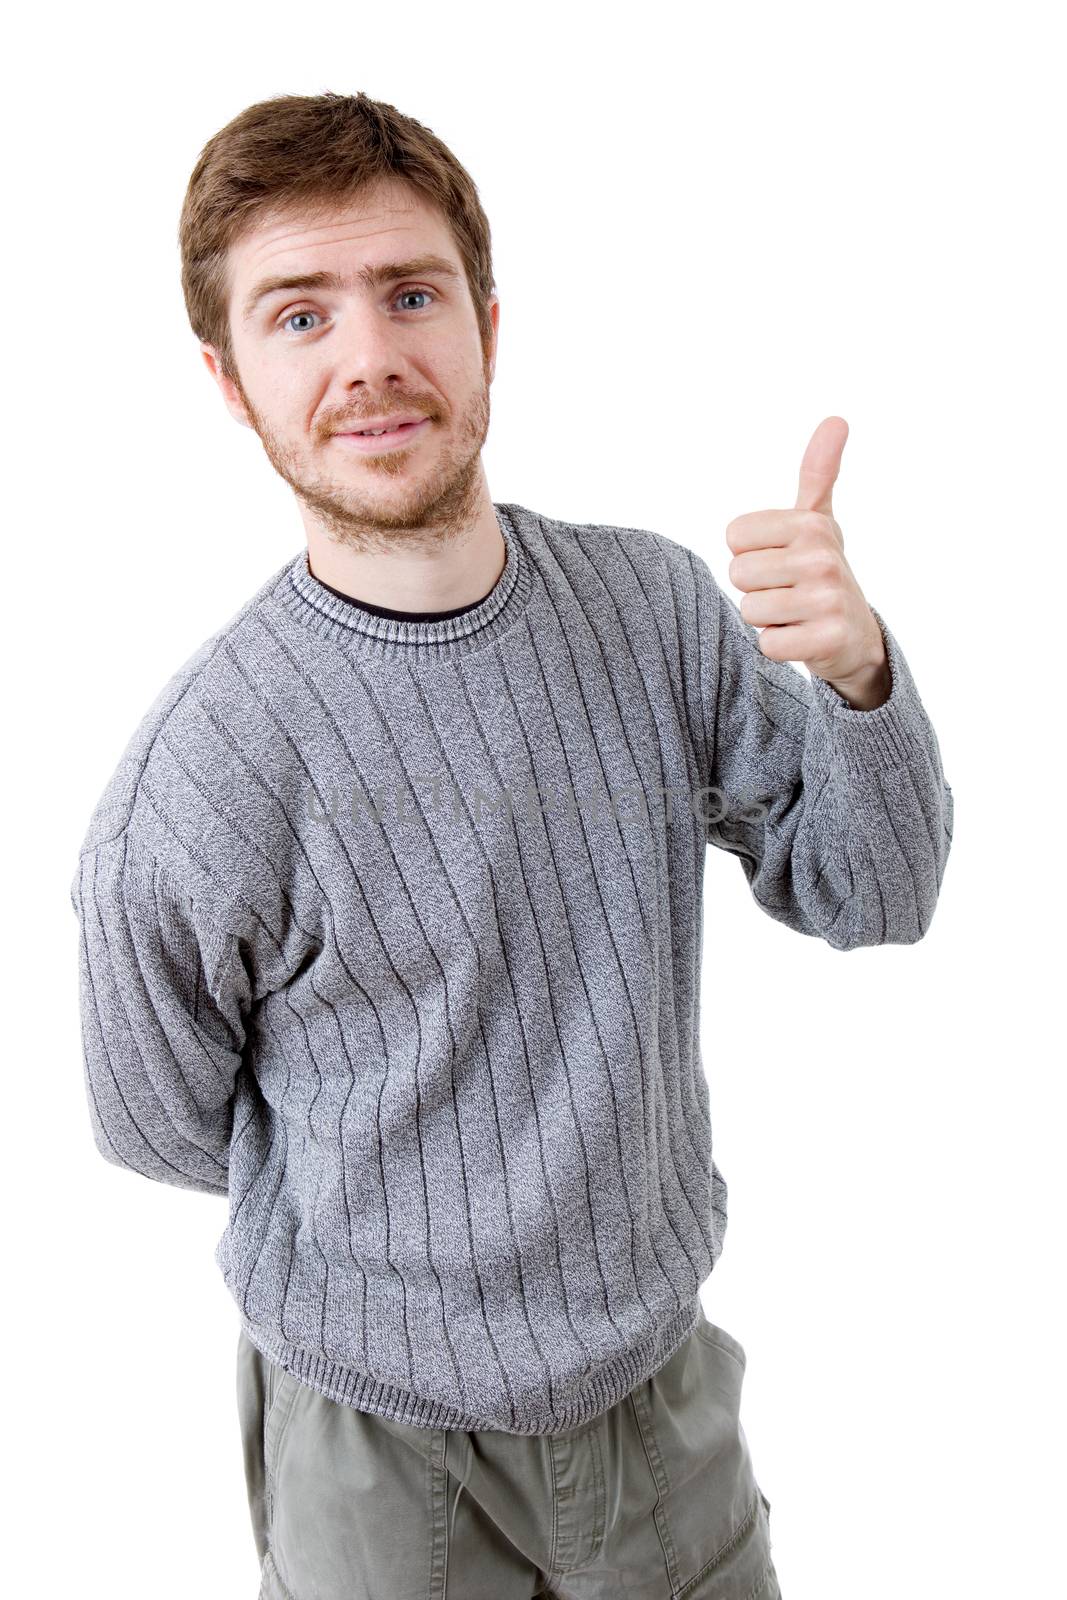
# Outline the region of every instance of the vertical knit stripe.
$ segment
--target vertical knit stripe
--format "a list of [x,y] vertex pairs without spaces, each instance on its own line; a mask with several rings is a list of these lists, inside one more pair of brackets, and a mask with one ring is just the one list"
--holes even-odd
[[418,622],[356,607],[312,577],[302,549],[172,677],[145,714],[93,814],[70,893],[79,921],[85,1079],[94,1139],[105,1159],[156,1181],[228,1195],[229,1216],[215,1255],[250,1337],[266,1355],[333,1400],[424,1426],[557,1433],[605,1410],[666,1361],[691,1330],[726,1231],[727,1186],[714,1160],[699,1024],[704,859],[707,842],[737,854],[757,904],[771,916],[840,950],[923,937],[934,911],[949,847],[953,807],[935,736],[899,647],[878,613],[894,677],[891,699],[872,712],[854,712],[829,686],[770,660],[696,552],[648,530],[570,525],[510,504],[496,506],[506,560],[499,582],[478,606]]

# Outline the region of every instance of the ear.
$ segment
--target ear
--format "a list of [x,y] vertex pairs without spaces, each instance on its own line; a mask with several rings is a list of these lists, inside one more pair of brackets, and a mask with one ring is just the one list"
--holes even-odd
[[218,385],[228,410],[235,419],[244,426],[253,427],[239,390],[232,380],[222,372],[220,357],[216,348],[207,343],[200,342],[200,351],[206,367]]
[[491,385],[495,375],[498,343],[500,304],[499,296],[494,294],[491,298],[489,304],[489,314],[492,326],[491,340],[488,361],[488,380]]

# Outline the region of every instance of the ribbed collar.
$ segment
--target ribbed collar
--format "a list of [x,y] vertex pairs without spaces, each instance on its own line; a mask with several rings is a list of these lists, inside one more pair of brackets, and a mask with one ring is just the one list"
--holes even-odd
[[426,622],[405,621],[368,612],[333,593],[309,571],[306,546],[286,567],[273,591],[273,598],[306,627],[358,654],[379,660],[400,659],[417,662],[463,655],[479,649],[507,629],[524,609],[532,589],[532,566],[523,548],[523,538],[532,536],[538,526],[536,515],[521,505],[493,503],[507,551],[505,566],[496,584],[480,604],[457,617]]

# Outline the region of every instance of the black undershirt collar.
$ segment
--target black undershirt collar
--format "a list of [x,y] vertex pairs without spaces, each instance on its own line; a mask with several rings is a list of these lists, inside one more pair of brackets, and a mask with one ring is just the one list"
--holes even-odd
[[483,603],[485,596],[465,606],[443,611],[418,613],[390,608],[364,601],[343,593],[317,579],[319,583],[333,594],[353,605],[379,616],[400,620],[421,622],[443,620],[462,615]]

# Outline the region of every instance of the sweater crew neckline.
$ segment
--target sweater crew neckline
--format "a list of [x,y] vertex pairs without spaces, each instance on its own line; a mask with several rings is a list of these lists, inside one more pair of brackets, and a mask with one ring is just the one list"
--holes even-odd
[[404,620],[372,612],[342,596],[316,578],[310,571],[306,546],[286,565],[273,597],[306,627],[354,652],[370,658],[419,661],[463,655],[483,647],[509,627],[523,611],[532,589],[531,560],[523,548],[521,506],[493,503],[506,549],[505,565],[494,587],[478,604],[455,615],[431,620]]

